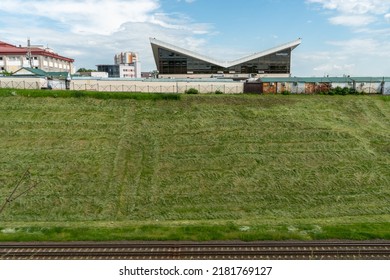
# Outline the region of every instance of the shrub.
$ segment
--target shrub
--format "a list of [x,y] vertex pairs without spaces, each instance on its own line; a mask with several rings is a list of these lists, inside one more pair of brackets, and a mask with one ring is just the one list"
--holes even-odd
[[216,94],[222,94],[224,93],[220,90],[216,90],[215,93]]
[[350,88],[346,87],[342,88],[338,86],[339,87],[337,87],[333,89],[329,90],[330,91],[326,93],[329,95],[344,95],[355,94],[359,94],[352,88]]
[[292,93],[286,90],[285,90],[280,93],[283,95],[289,95]]
[[194,88],[191,88],[187,90],[184,92],[187,94],[199,94],[199,91],[198,90]]

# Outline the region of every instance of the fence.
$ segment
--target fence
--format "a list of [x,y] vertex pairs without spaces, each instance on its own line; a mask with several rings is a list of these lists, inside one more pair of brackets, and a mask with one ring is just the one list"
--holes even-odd
[[73,80],[70,84],[70,89],[75,90],[107,91],[108,92],[132,92],[155,93],[182,93],[191,88],[195,88],[201,93],[213,93],[217,91],[220,91],[227,94],[243,93],[243,83],[237,82],[186,82],[170,82],[148,81],[110,81],[104,80],[100,81],[80,80]]
[[16,78],[0,77],[0,88],[4,88],[25,89],[38,89],[42,88],[47,87],[47,82],[45,79],[37,78],[30,78],[24,79]]
[[341,88],[348,88],[351,90],[355,90],[356,92],[368,94],[379,94],[390,95],[390,81],[386,82],[380,81],[371,81],[373,82],[349,83],[325,82],[321,83],[315,82],[252,82],[244,84],[244,93],[255,93],[274,94],[278,93],[289,92],[293,94],[311,94],[322,93],[328,92],[338,87]]
[[[191,88],[197,89],[201,93],[214,93],[217,91],[227,94],[250,93],[281,93],[284,91],[300,94],[308,94],[325,91],[338,86],[353,88],[357,91],[371,94],[380,93],[390,96],[390,81],[383,82],[360,82],[353,84],[325,83],[314,83],[308,82],[304,83],[288,82],[272,82],[268,83],[264,82],[249,83],[235,82],[211,81],[200,82],[198,81],[173,81],[165,82],[156,80],[152,81],[144,80],[138,80],[134,81],[128,80],[72,80],[69,85],[69,89],[74,90],[117,92],[132,92],[155,93],[182,93]],[[0,88],[31,89],[39,89],[51,87],[56,90],[63,90],[67,88],[65,81],[51,80],[47,80],[43,78],[29,77],[0,77]]]
[[[148,81],[104,80],[72,80],[69,85],[69,89],[74,90],[96,91],[119,92],[132,92],[155,93],[182,93],[191,88],[195,88],[201,93],[213,93],[217,91],[220,91],[227,94],[243,93],[243,83],[239,82],[194,82],[190,81],[186,82],[173,82]],[[0,88],[33,89],[49,88],[56,90],[61,90],[66,89],[66,85],[65,81],[51,80],[48,81],[43,78],[29,78],[25,77],[21,78],[7,77],[0,77]]]

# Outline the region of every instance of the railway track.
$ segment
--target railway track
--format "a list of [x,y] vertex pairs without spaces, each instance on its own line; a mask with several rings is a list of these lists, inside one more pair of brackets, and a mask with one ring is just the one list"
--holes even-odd
[[190,242],[109,242],[105,243],[97,242],[42,243],[0,243],[0,259],[5,260],[123,260],[195,260],[255,260],[259,259],[268,260],[384,260],[390,260],[390,241],[376,242],[344,242],[322,241],[320,242],[204,242],[200,243]]

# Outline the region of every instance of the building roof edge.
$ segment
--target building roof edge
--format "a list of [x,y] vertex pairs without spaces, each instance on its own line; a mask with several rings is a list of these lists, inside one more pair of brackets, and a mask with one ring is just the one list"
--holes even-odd
[[251,55],[243,57],[239,59],[229,62],[227,67],[231,67],[240,64],[259,58],[273,53],[287,49],[291,49],[292,50],[294,49],[302,43],[302,39],[301,38],[297,39],[297,40],[280,45],[260,52],[255,53]]
[[290,48],[294,49],[302,43],[302,39],[300,38],[291,42],[286,43],[251,55],[243,57],[233,61],[220,61],[216,59],[182,48],[162,41],[155,38],[149,38],[155,56],[155,60],[157,58],[153,45],[159,46],[173,51],[178,52],[191,57],[211,63],[222,67],[227,68],[264,56],[283,50]]

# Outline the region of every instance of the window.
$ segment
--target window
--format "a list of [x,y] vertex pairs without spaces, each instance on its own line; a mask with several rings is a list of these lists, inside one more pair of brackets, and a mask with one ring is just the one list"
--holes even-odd
[[0,61],[4,60],[3,59],[3,57],[0,57]]

